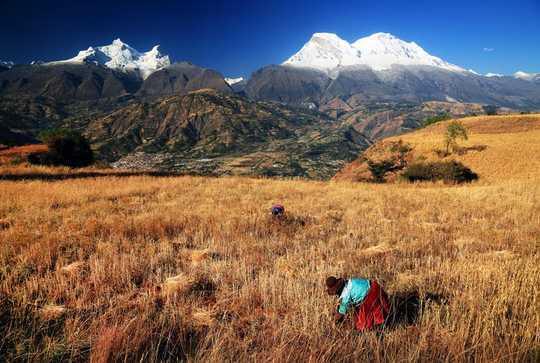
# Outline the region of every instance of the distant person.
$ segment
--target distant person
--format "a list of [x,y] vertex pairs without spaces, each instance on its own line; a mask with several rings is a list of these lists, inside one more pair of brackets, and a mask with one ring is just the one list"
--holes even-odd
[[280,204],[274,204],[271,209],[271,212],[273,216],[281,216],[284,214],[285,210],[284,206]]
[[347,279],[331,276],[326,279],[327,293],[330,295],[335,295],[339,296],[339,305],[335,313],[334,317],[336,324],[343,321],[350,306],[354,306],[354,311],[355,327],[357,331],[365,331],[384,324],[390,310],[390,305],[387,294],[376,281],[364,279],[356,278]]

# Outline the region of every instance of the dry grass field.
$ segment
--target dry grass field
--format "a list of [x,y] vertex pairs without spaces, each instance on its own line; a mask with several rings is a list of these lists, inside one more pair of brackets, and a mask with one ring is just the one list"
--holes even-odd
[[[465,163],[481,173],[481,181],[463,186],[393,184],[385,185],[238,178],[168,177],[101,175],[83,178],[78,174],[62,180],[0,180],[0,354],[5,361],[245,361],[496,362],[538,362],[540,356],[540,168],[520,169],[538,164],[538,158],[522,157],[522,151],[539,147],[529,138],[516,139],[523,150],[509,149],[513,163],[502,157],[489,159],[490,146],[506,137],[503,133],[474,137],[475,121],[465,121],[471,130],[470,142],[489,145],[479,161],[473,153],[464,155]],[[336,299],[325,295],[324,280],[330,274],[376,278],[393,297],[397,321],[381,332],[355,333],[350,324],[338,330],[331,321]],[[284,203],[287,217],[277,220],[268,215],[273,202]],[[1,173],[25,175],[37,169],[8,166]],[[39,173],[57,173],[54,169],[42,168]],[[508,163],[500,167],[484,166],[488,163]]]

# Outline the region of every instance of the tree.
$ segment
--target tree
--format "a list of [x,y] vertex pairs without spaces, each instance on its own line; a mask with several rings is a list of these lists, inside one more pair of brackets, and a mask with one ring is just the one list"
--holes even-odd
[[456,121],[452,121],[447,127],[445,135],[445,148],[447,156],[450,152],[450,149],[455,150],[457,147],[457,139],[459,138],[463,140],[468,140],[468,134],[466,128],[460,122]]
[[48,164],[59,165],[64,165],[72,167],[81,167],[89,165],[94,161],[93,153],[89,143],[83,135],[76,131],[64,129],[55,129],[51,130],[48,130],[40,134],[40,139],[48,146],[49,150],[45,158],[44,162]]

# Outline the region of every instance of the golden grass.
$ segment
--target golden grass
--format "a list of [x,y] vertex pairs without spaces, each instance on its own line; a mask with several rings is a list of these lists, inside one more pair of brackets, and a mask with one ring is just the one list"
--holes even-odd
[[80,174],[91,173],[109,174],[116,173],[121,173],[122,171],[118,169],[106,169],[92,166],[75,170],[68,167],[55,166],[35,165],[30,164],[23,158],[27,157],[23,154],[15,154],[7,159],[2,159],[0,156],[0,181],[3,176],[15,176],[19,175],[22,176],[26,175],[33,176],[38,175],[51,176]]
[[[171,177],[103,177],[54,181],[0,181],[0,278],[1,354],[5,360],[36,361],[66,360],[75,361],[353,361],[394,362],[398,361],[517,362],[540,359],[540,184],[520,174],[518,180],[453,187],[434,185],[378,185],[236,178]],[[324,278],[331,274],[376,278],[392,296],[414,293],[426,298],[424,308],[416,324],[390,327],[381,335],[371,332],[358,336],[350,326],[337,330],[330,320],[336,300],[324,294]],[[286,205],[287,217],[276,221],[268,215],[270,206],[278,201]],[[476,136],[471,126],[471,143],[485,143],[487,135]],[[426,299],[431,295],[442,295],[441,301]]]
[[51,320],[56,320],[60,318],[66,312],[66,308],[64,306],[58,305],[46,305],[42,308],[41,308],[40,312],[43,318],[44,319],[48,321]]
[[[487,146],[485,150],[479,151],[472,150],[463,155],[454,155],[450,157],[460,161],[480,175],[480,184],[491,184],[510,180],[533,181],[538,180],[540,165],[540,114],[532,114],[528,115],[482,116],[465,118],[460,120],[465,125],[469,132],[469,141],[458,140],[459,145],[463,147],[470,147],[482,145]],[[390,138],[386,140],[402,140],[413,145],[415,156],[424,156],[430,159],[438,159],[432,150],[437,149],[443,149],[444,133],[449,121],[435,124],[429,127],[407,134]]]
[[181,273],[175,276],[167,278],[163,284],[162,288],[166,295],[171,295],[188,291],[191,286],[193,282],[190,276],[183,273]]
[[61,270],[63,273],[70,274],[77,274],[81,272],[85,265],[85,263],[81,261],[76,261],[62,267]]

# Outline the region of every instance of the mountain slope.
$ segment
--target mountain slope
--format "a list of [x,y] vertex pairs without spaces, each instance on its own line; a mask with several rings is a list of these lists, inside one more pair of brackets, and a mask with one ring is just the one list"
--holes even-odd
[[327,87],[331,80],[325,73],[317,70],[305,68],[297,68],[286,66],[271,65],[264,67],[253,73],[246,86],[245,91],[248,96],[256,100],[265,100],[281,102],[297,105],[319,104]]
[[237,96],[212,90],[201,90],[182,95],[167,97],[151,103],[134,103],[107,116],[93,121],[86,132],[100,155],[110,161],[116,161],[115,166],[135,168],[153,168],[182,171],[187,173],[216,175],[231,174],[301,176],[320,179],[330,177],[348,160],[352,160],[359,151],[369,146],[370,141],[349,127],[341,128],[324,115],[273,104],[251,102]]
[[339,98],[354,107],[367,102],[406,102],[445,101],[490,104],[502,107],[533,110],[540,108],[540,88],[538,83],[510,77],[485,77],[463,72],[454,72],[431,66],[411,66],[393,65],[390,70],[376,71],[366,66],[356,66],[342,67],[333,79],[326,73],[316,69],[294,67],[288,66],[268,66],[254,72],[246,87],[246,93],[252,98],[258,100],[270,100],[299,105],[313,105],[323,109],[328,101]]
[[369,149],[356,160],[345,167],[335,176],[334,180],[358,181],[369,175],[365,158],[385,158],[392,145],[400,140],[412,146],[411,161],[418,160],[458,160],[478,174],[480,178],[480,183],[502,182],[512,180],[523,181],[537,180],[540,167],[540,114],[529,115],[483,116],[459,119],[469,132],[469,140],[458,142],[463,152],[440,158],[434,150],[443,148],[444,135],[448,122],[441,122],[414,132],[381,140]]

